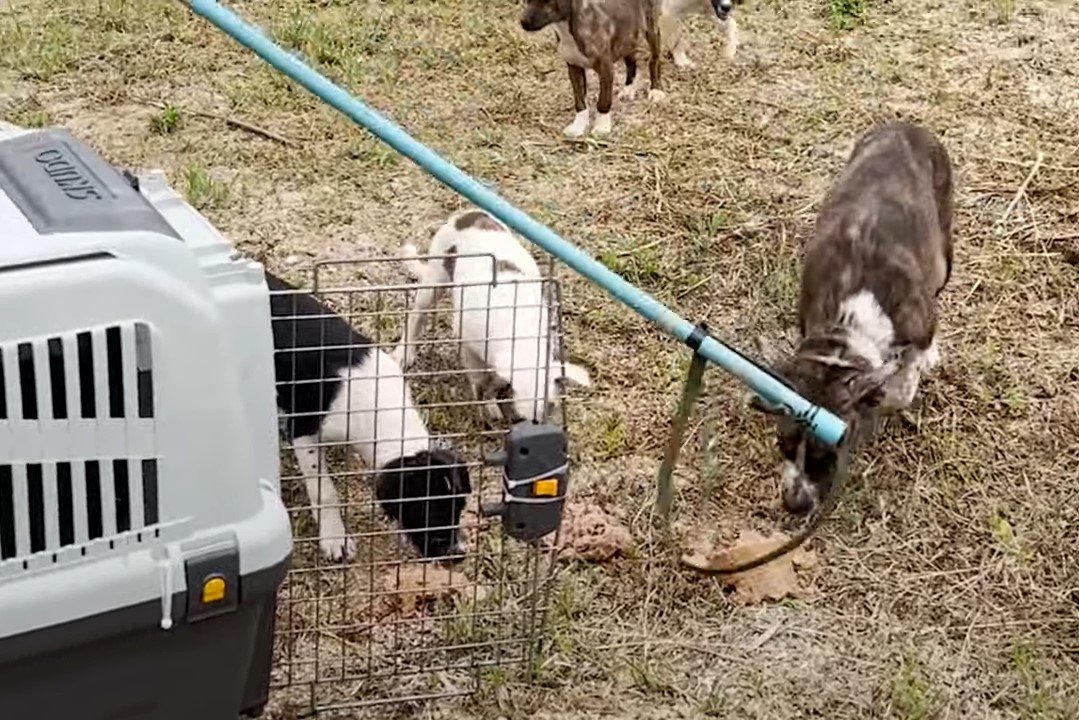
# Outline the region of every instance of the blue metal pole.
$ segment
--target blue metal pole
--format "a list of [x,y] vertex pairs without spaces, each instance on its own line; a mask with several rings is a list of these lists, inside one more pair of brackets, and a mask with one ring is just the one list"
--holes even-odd
[[[477,206],[489,212],[526,238],[561,260],[565,264],[668,333],[685,342],[694,330],[695,326],[591,257],[485,187],[408,134],[400,127],[363,103],[270,40],[263,32],[214,0],[186,0],[191,9],[319,98],[345,115]],[[724,344],[710,337],[705,337],[697,352],[740,379],[770,404],[785,406],[793,415],[802,419],[821,441],[837,445],[846,431],[845,423],[828,411],[809,402]]]

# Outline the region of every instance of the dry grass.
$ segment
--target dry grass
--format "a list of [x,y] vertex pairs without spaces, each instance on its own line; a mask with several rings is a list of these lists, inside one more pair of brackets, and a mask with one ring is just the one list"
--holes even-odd
[[[889,428],[859,459],[853,484],[818,543],[822,565],[813,599],[765,607],[736,608],[713,583],[675,568],[651,526],[652,483],[686,357],[683,350],[577,277],[566,279],[568,349],[596,369],[597,388],[573,408],[574,492],[621,506],[639,543],[635,559],[571,568],[557,580],[549,652],[536,687],[494,683],[478,698],[404,712],[417,717],[592,718],[1031,718],[1060,720],[1079,716],[1079,345],[1079,82],[1079,17],[1071,0],[915,0],[899,3],[840,0],[760,0],[741,7],[745,45],[733,64],[720,60],[720,32],[696,22],[690,35],[697,71],[669,74],[670,103],[617,108],[611,143],[568,145],[557,134],[572,114],[569,87],[547,37],[523,37],[513,3],[248,0],[234,5],[410,131],[665,302],[744,348],[757,332],[776,333],[792,325],[799,250],[818,202],[854,139],[872,121],[901,115],[925,123],[942,135],[958,167],[957,266],[944,301],[944,364],[926,384],[915,427]],[[178,6],[153,0],[12,0],[0,22],[0,115],[16,124],[62,123],[93,142],[110,160],[161,168],[245,252],[278,268],[290,253],[311,259],[391,250],[458,207],[458,199]],[[740,527],[775,525],[774,449],[766,423],[743,408],[743,389],[715,371],[677,478],[679,535],[735,535]],[[202,113],[246,120],[287,141],[270,139]],[[1046,160],[1010,212],[1006,212],[1039,151]]]

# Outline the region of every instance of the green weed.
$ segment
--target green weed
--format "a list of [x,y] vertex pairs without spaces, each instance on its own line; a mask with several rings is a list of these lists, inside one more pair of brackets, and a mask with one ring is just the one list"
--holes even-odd
[[202,210],[218,208],[224,204],[228,196],[228,186],[212,178],[205,169],[197,165],[188,165],[183,172],[183,186],[185,198],[195,209]]
[[150,132],[161,135],[170,134],[178,130],[182,123],[183,117],[180,109],[176,106],[167,103],[160,111],[151,118],[150,123]]

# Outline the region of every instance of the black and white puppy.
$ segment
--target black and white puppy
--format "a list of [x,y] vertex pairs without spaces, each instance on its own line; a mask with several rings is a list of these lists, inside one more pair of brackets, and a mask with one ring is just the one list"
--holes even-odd
[[459,531],[460,517],[471,487],[468,471],[452,452],[432,447],[428,430],[414,403],[398,362],[324,304],[267,271],[273,331],[278,407],[286,417],[286,426],[318,525],[320,549],[327,558],[335,561],[354,558],[355,544],[346,535],[337,492],[326,468],[325,451],[330,445],[345,443],[359,455],[367,468],[376,469],[375,494],[387,516],[398,523],[415,549],[426,558],[458,558],[463,552]]

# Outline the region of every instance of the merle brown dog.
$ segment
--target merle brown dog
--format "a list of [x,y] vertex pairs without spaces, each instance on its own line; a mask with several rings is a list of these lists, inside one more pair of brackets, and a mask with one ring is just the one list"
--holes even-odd
[[588,130],[589,115],[586,103],[587,88],[586,69],[592,69],[598,74],[600,84],[596,120],[592,130],[593,135],[605,135],[611,133],[612,125],[610,113],[613,99],[614,71],[616,62],[623,61],[626,68],[626,84],[620,95],[624,99],[633,99],[640,86],[637,76],[636,51],[642,29],[650,52],[649,65],[650,99],[657,102],[664,100],[660,74],[661,51],[657,0],[525,0],[520,22],[524,31],[535,32],[553,24],[559,43],[559,54],[567,64],[574,97],[576,117],[562,132],[569,137],[578,138]]
[[[911,406],[922,374],[937,365],[938,296],[950,278],[952,265],[952,165],[946,149],[928,129],[905,122],[890,122],[869,130],[855,145],[843,173],[823,201],[813,236],[806,246],[799,311],[801,342],[792,358],[778,359],[775,352],[762,348],[771,367],[807,399],[832,411],[847,422],[852,440],[865,439],[879,414]],[[783,501],[789,512],[809,513],[829,491],[838,454],[818,441],[787,416],[779,418],[778,439],[783,458]],[[755,397],[754,406],[767,412],[778,412]]]

